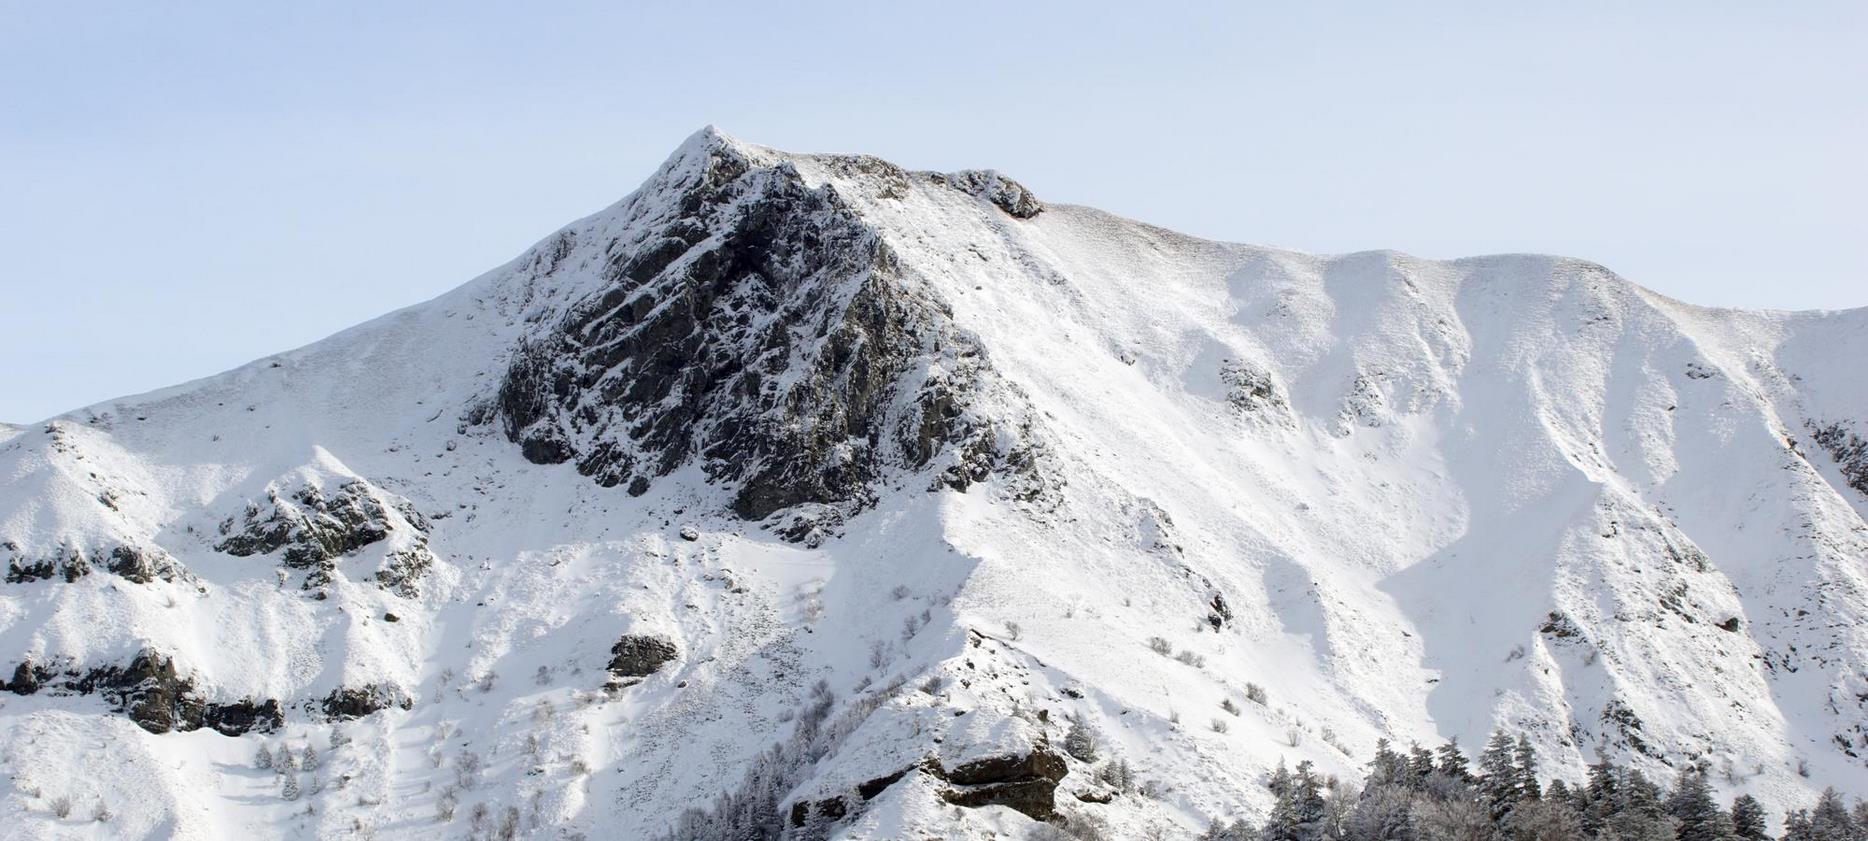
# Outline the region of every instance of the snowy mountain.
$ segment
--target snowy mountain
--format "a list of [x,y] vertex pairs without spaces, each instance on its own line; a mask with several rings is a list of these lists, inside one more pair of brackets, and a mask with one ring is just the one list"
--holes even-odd
[[[1050,821],[1097,821],[1119,837],[1192,834],[1214,819],[1263,814],[1266,775],[1282,761],[1356,780],[1377,739],[1479,745],[1496,728],[1528,736],[1549,775],[1581,780],[1586,764],[1607,757],[1661,777],[1702,762],[1725,795],[1749,791],[1779,815],[1829,782],[1868,795],[1868,351],[1868,309],[1816,314],[1709,310],[1666,299],[1585,261],[1521,254],[1439,262],[1385,251],[1326,257],[1194,239],[1083,207],[1046,204],[1002,174],[911,172],[872,157],[778,153],[705,129],[631,195],[443,297],[227,373],[0,432],[0,797],[0,838],[653,837],[678,830],[684,809],[777,816],[798,838],[1028,837]],[[1113,762],[1127,762],[1142,792],[1105,782]]]

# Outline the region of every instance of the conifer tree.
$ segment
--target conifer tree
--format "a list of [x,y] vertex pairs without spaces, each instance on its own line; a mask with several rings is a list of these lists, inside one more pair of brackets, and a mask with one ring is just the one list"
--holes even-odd
[[1480,756],[1480,775],[1477,782],[1479,801],[1494,822],[1502,821],[1512,810],[1520,799],[1520,773],[1515,761],[1513,741],[1501,730],[1494,732]]
[[1435,767],[1432,752],[1417,743],[1412,743],[1407,763],[1408,772],[1413,778],[1411,785],[1414,789],[1418,790],[1423,787],[1426,780],[1433,772]]
[[1674,831],[1663,804],[1659,789],[1636,769],[1617,769],[1620,777],[1617,804],[1609,825],[1622,841],[1674,841]]
[[1371,789],[1377,786],[1402,783],[1408,772],[1406,759],[1398,753],[1392,750],[1389,740],[1381,737],[1377,742],[1375,755],[1369,764],[1370,770],[1367,779],[1367,784]]
[[1503,836],[1511,841],[1576,841],[1583,838],[1580,817],[1567,797],[1546,797],[1541,799],[1521,801],[1506,818],[1500,826]]
[[1072,722],[1065,736],[1064,745],[1065,753],[1083,762],[1095,762],[1097,757],[1097,738],[1081,717],[1076,717]]
[[1537,775],[1537,762],[1535,750],[1526,736],[1521,733],[1517,740],[1514,755],[1519,777],[1519,799],[1524,800],[1533,800],[1542,797]]
[[1702,769],[1689,767],[1681,771],[1674,791],[1666,803],[1666,810],[1678,823],[1676,834],[1677,841],[1731,841],[1735,837],[1731,817],[1718,807],[1712,796],[1712,790]]
[[1858,841],[1858,831],[1839,793],[1832,787],[1828,787],[1820,795],[1809,817],[1810,831],[1813,841]]
[[1814,836],[1811,829],[1811,822],[1809,812],[1801,809],[1790,812],[1786,817],[1784,834],[1781,841],[1814,841]]
[[1770,837],[1766,829],[1766,816],[1760,803],[1752,796],[1745,794],[1734,799],[1730,814],[1733,824],[1735,836],[1743,841],[1768,841]]
[[1308,759],[1298,762],[1292,782],[1294,790],[1293,799],[1296,811],[1299,836],[1306,839],[1314,839],[1320,836],[1326,815],[1326,805],[1323,780],[1314,773],[1312,764]]
[[262,770],[272,770],[274,763],[274,759],[271,750],[262,742],[257,751],[255,757],[255,767]]
[[1471,777],[1468,761],[1459,747],[1457,737],[1452,737],[1436,751],[1437,762],[1435,770],[1442,775],[1461,782],[1471,782]]
[[1619,783],[1617,770],[1607,758],[1602,758],[1597,763],[1590,766],[1587,785],[1581,790],[1580,811],[1584,831],[1587,836],[1594,837],[1601,833],[1615,814],[1619,805]]
[[1266,784],[1275,798],[1261,833],[1261,841],[1308,841],[1300,835],[1302,819],[1297,800],[1296,785],[1290,772],[1281,759],[1279,764]]

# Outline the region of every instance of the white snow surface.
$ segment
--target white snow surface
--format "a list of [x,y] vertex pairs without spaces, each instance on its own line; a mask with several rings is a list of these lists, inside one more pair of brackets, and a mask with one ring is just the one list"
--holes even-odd
[[[1387,251],[1323,256],[1195,239],[1084,207],[1057,205],[1018,219],[976,194],[846,157],[782,154],[705,129],[627,199],[444,296],[226,373],[0,432],[0,556],[157,547],[186,572],[140,585],[108,572],[0,584],[0,671],[24,661],[120,666],[148,647],[168,654],[208,700],[280,699],[287,724],[276,734],[148,733],[94,694],[0,694],[0,838],[464,838],[475,804],[519,809],[525,838],[646,838],[667,830],[681,810],[736,788],[753,755],[787,736],[820,679],[843,710],[866,697],[874,707],[786,800],[815,800],[933,759],[944,765],[1062,740],[1068,718],[1082,717],[1162,795],[1080,804],[1094,771],[1075,759],[1056,794],[1060,809],[1100,816],[1122,836],[1191,834],[1213,817],[1262,817],[1265,774],[1283,760],[1356,780],[1378,737],[1478,746],[1496,726],[1529,734],[1548,774],[1575,779],[1601,754],[1671,780],[1674,766],[1704,759],[1728,794],[1750,791],[1778,815],[1829,783],[1868,796],[1868,502],[1811,432],[1834,423],[1868,436],[1868,312],[1764,313],[1706,309],[1661,297],[1586,261],[1519,254],[1439,262]],[[1053,489],[1046,505],[1019,503],[998,477],[959,493],[904,470],[821,545],[791,543],[726,511],[727,492],[690,464],[637,497],[596,484],[569,465],[530,464],[497,426],[463,420],[494,392],[517,340],[602,283],[602,244],[634,237],[722,149],[841,195],[981,350],[1000,383],[974,411],[1026,419]],[[339,563],[325,599],[313,598],[277,557],[216,552],[222,523],[275,493],[358,482],[423,514],[435,563],[411,598],[375,585],[374,571],[414,536],[408,521]],[[1023,837],[1036,823],[1004,807],[962,809],[939,802],[935,778],[915,770],[840,824],[838,838]],[[625,632],[672,638],[679,657],[634,687],[604,691],[610,647]],[[313,707],[336,687],[400,686],[415,702],[339,725]],[[320,753],[295,802],[252,760],[260,744]],[[1188,664],[1149,650],[1155,636],[1196,655]],[[1232,614],[1217,630],[1206,621],[1217,594]],[[464,786],[458,765],[471,753],[485,768]],[[448,790],[460,803],[453,822],[437,817]]]

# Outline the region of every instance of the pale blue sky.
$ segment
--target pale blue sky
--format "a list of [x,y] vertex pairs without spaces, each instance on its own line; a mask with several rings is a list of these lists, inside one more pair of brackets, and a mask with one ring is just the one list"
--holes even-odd
[[800,151],[866,151],[914,168],[998,167],[1046,199],[1083,203],[1203,236],[1329,252],[1392,248],[1439,258],[1502,251],[1555,252],[1594,259],[1642,284],[1697,304],[1832,309],[1868,305],[1868,5],[1860,2],[1435,3],[1129,4],[941,3],[526,3],[0,3],[0,419],[23,423],[98,400],[210,374],[440,293],[509,258],[550,231],[627,193],[690,132],[709,122],[752,142]]

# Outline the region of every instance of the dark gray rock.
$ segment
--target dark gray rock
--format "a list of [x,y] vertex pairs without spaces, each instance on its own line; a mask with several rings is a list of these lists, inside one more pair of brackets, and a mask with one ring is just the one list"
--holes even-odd
[[340,721],[361,718],[392,707],[408,710],[413,706],[413,698],[399,687],[388,684],[374,683],[358,687],[340,687],[332,691],[321,703],[322,711],[328,718]]
[[950,187],[975,196],[992,204],[1014,218],[1027,219],[1042,213],[1044,207],[1029,190],[1017,182],[995,171],[989,170],[965,170],[945,175],[941,180]]
[[[677,213],[639,241],[609,243],[609,285],[576,302],[514,348],[493,412],[526,458],[540,464],[570,462],[601,485],[646,494],[654,479],[697,459],[711,480],[734,486],[733,513],[754,521],[807,502],[846,509],[867,506],[874,481],[888,468],[919,469],[945,447],[969,442],[988,451],[993,437],[964,411],[968,373],[981,365],[974,352],[951,332],[945,307],[906,279],[895,255],[832,187],[809,187],[790,164],[757,166],[741,152],[723,143],[675,191]],[[975,482],[994,459],[989,456],[954,478],[960,484]]]
[[679,652],[672,641],[659,637],[643,635],[624,635],[612,648],[612,658],[607,667],[609,672],[619,678],[641,678],[655,673],[666,663],[675,659]]
[[1057,785],[1068,773],[1066,762],[1046,744],[1038,744],[1027,753],[991,756],[967,762],[950,769],[936,768],[937,774],[949,783],[941,796],[948,802],[962,807],[1006,806],[1042,822],[1055,817],[1055,792]]
[[1868,497],[1868,442],[1841,423],[1835,423],[1819,426],[1812,422],[1810,426],[1813,440],[1827,452],[1837,464],[1845,483],[1864,497]]
[[316,485],[307,485],[287,496],[269,490],[267,506],[250,502],[242,518],[229,517],[219,526],[222,537],[215,550],[239,557],[269,554],[283,550],[282,561],[287,567],[309,571],[303,586],[308,589],[328,583],[339,559],[387,538],[399,519],[416,532],[413,548],[390,553],[374,576],[382,587],[405,597],[418,595],[417,582],[436,560],[427,548],[428,522],[406,500],[388,500],[363,481],[349,481],[328,496]]

